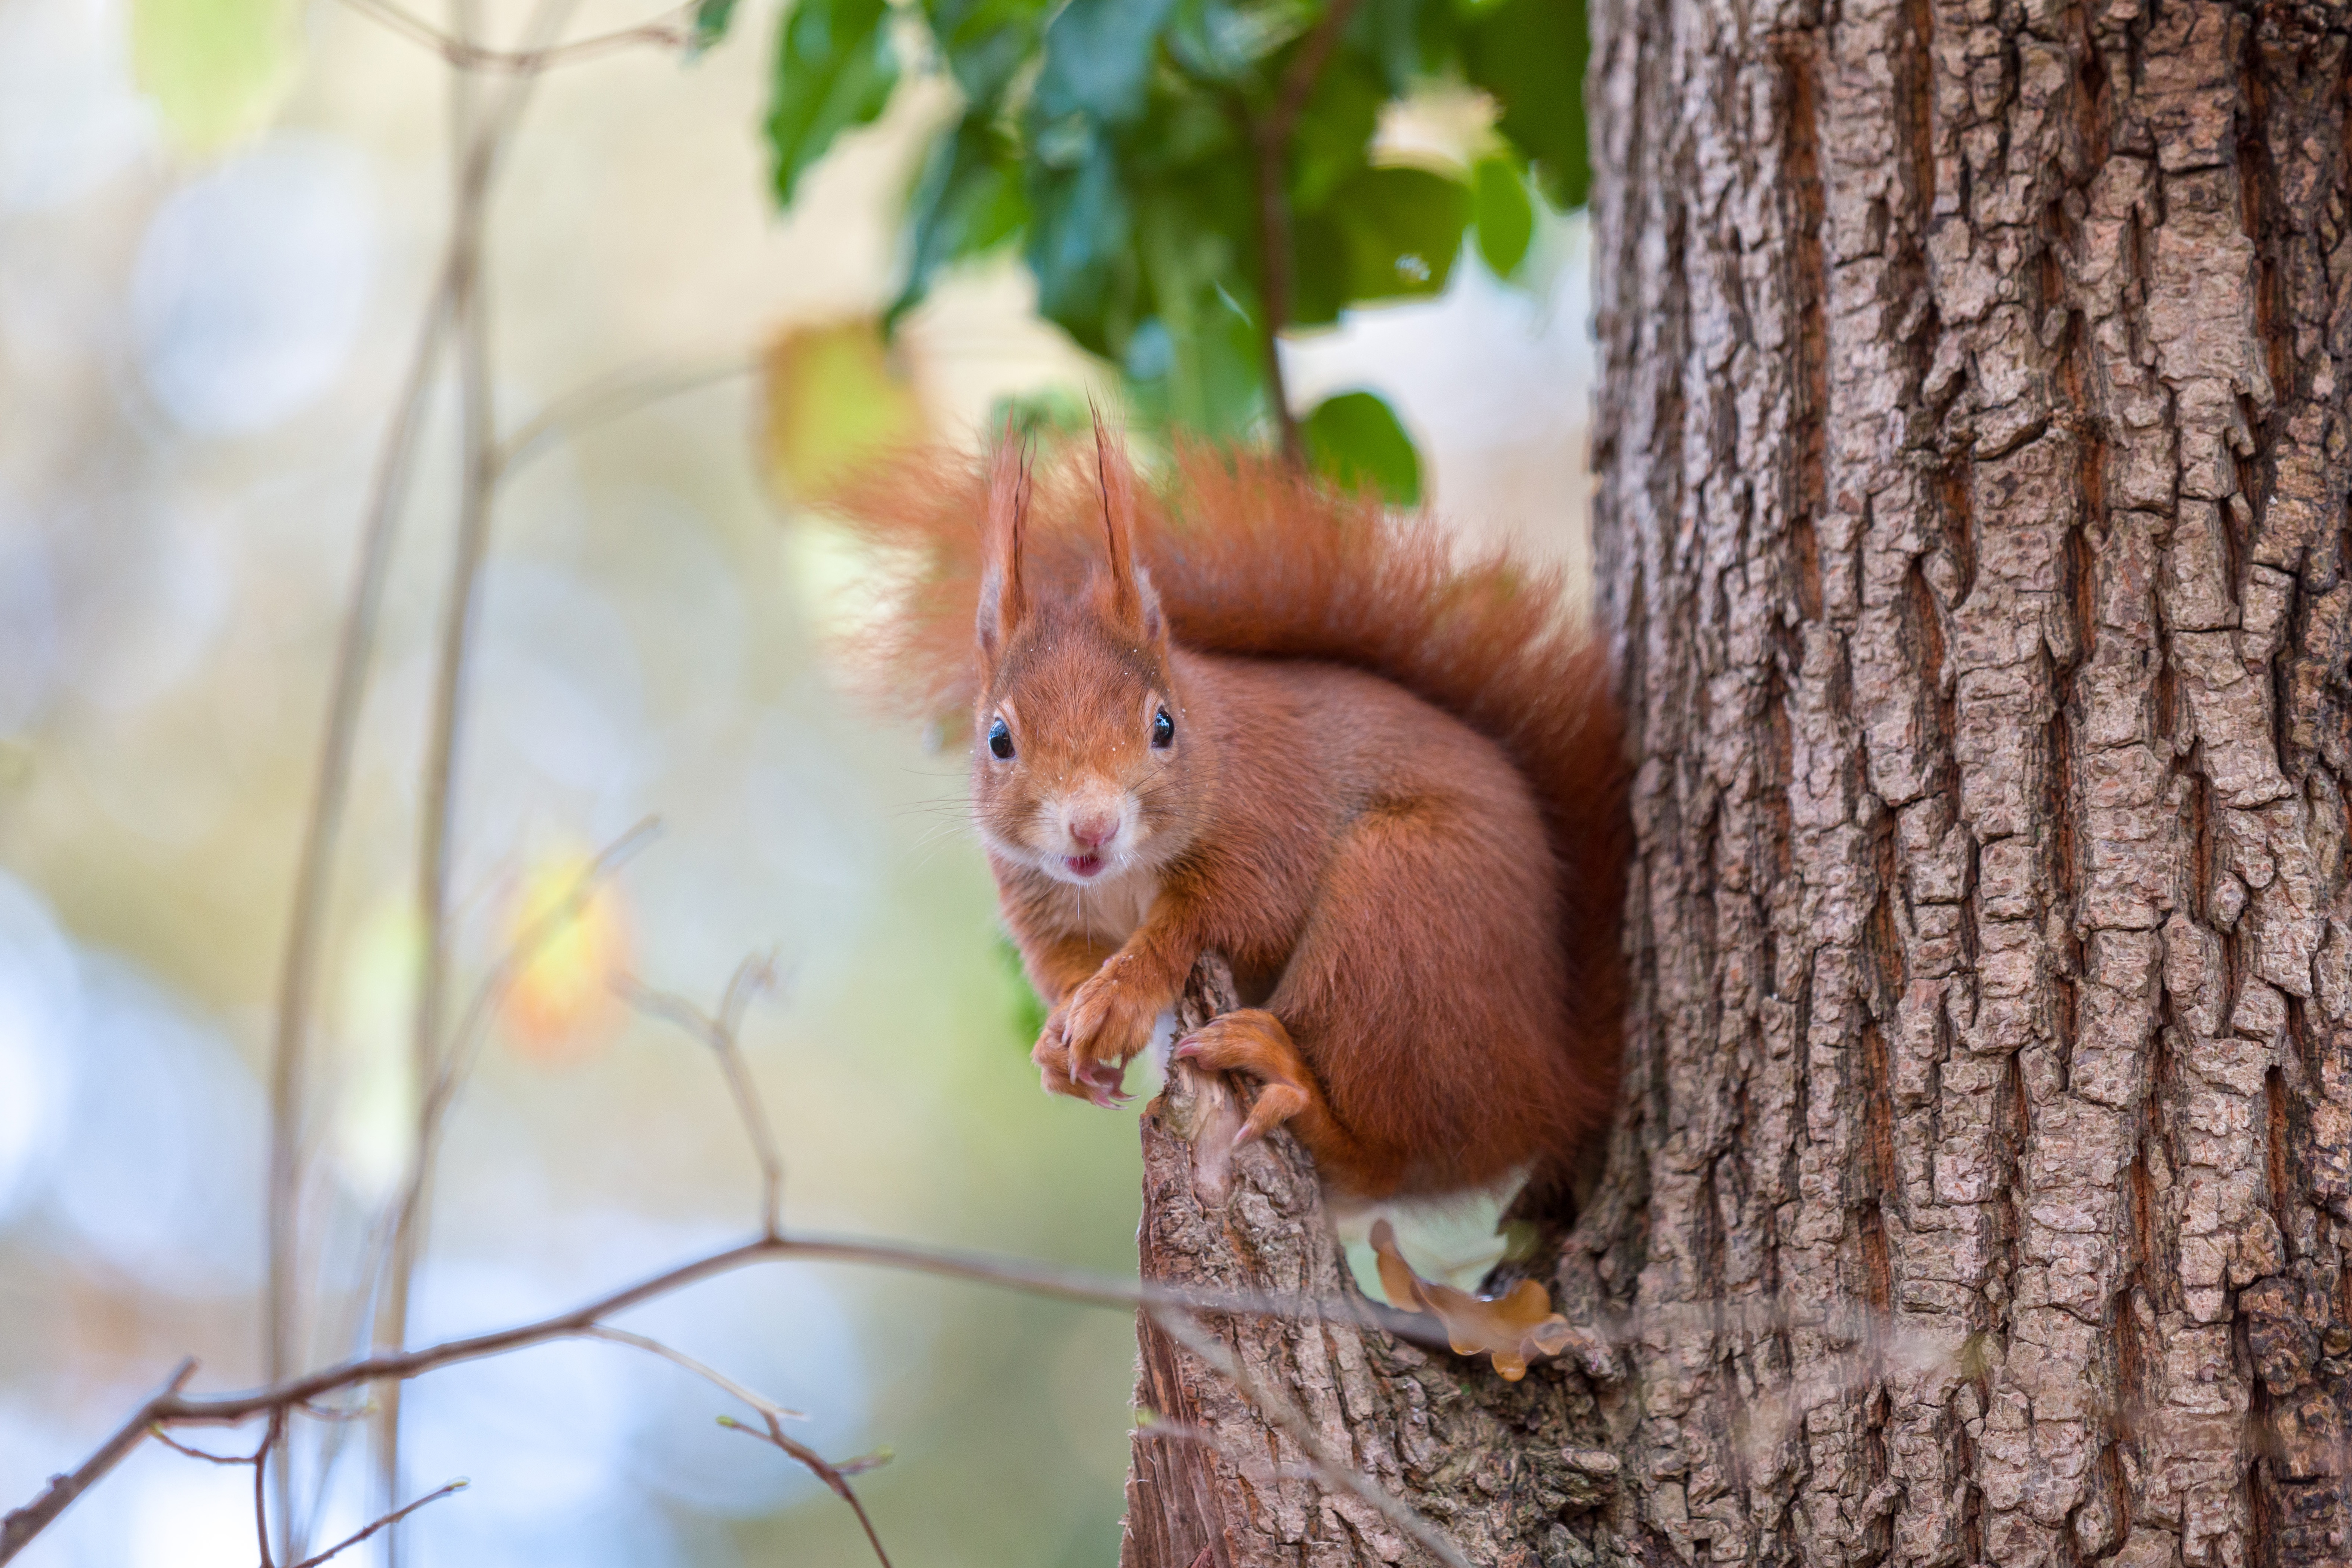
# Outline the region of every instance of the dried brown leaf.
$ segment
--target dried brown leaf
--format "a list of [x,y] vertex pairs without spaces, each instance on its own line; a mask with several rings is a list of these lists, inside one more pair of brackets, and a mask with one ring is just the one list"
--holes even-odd
[[1438,1318],[1455,1353],[1465,1355],[1488,1354],[1496,1371],[1508,1382],[1523,1378],[1530,1359],[1558,1353],[1574,1336],[1566,1318],[1552,1311],[1549,1291],[1534,1279],[1521,1279],[1501,1298],[1486,1298],[1419,1277],[1402,1257],[1391,1225],[1384,1218],[1374,1224],[1370,1237],[1383,1289],[1393,1305],[1401,1310],[1427,1312]]

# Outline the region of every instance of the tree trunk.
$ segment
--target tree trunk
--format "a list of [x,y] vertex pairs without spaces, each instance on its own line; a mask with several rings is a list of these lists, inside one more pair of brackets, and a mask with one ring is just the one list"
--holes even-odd
[[1604,1190],[1564,1276],[1627,1333],[1626,1530],[1648,1561],[1837,1564],[2308,1563],[2352,1560],[2344,1474],[2352,1324],[2352,919],[2346,887],[2352,354],[2346,26],[2352,10],[2125,0],[1873,0],[1745,8],[1680,0],[1594,0],[1594,262],[1604,378],[1596,444],[1598,574],[1627,690],[1638,768],[1628,1086]]
[[[1612,1410],[1621,1427],[1628,1406],[1606,1350],[1533,1367],[1520,1383],[1507,1383],[1486,1366],[1350,1322],[1302,1323],[1211,1318],[1202,1321],[1255,1382],[1306,1418],[1331,1455],[1422,1514],[1476,1563],[1518,1568],[1584,1568],[1629,1561],[1617,1531],[1618,1466],[1607,1447]],[[1360,1568],[1434,1561],[1370,1505],[1311,1471],[1298,1443],[1147,1318],[1139,1318],[1138,1405],[1153,1415],[1135,1435],[1120,1568]],[[1144,1120],[1144,1213],[1138,1240],[1145,1279],[1216,1292],[1270,1291],[1336,1298],[1354,1291],[1307,1154],[1280,1131],[1229,1159],[1221,1156],[1237,1122],[1227,1087],[1180,1065]],[[1179,1015],[1188,1030],[1234,1006],[1229,971],[1213,957],[1197,969]]]

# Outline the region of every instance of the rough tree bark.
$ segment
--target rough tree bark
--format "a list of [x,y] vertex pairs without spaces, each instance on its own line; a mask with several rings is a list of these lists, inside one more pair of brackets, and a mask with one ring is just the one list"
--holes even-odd
[[[1475,1562],[2058,1566],[2352,1563],[2352,898],[2346,884],[2352,748],[2352,6],[2042,0],[1593,0],[1594,257],[1603,384],[1595,442],[1597,574],[1633,723],[1637,847],[1626,940],[1636,964],[1627,1079],[1605,1182],[1560,1267],[1563,1310],[1614,1340],[1622,1382],[1556,1365],[1516,1389],[1356,1331],[1225,1328],[1370,1472],[1447,1525]],[[1134,1511],[1187,1487],[1223,1535],[1129,1541],[1129,1564],[1409,1562],[1403,1547],[1286,1470],[1283,1447],[1148,1335],[1142,1394],[1213,1440],[1139,1443]],[[1226,1196],[1204,1201],[1166,1131],[1148,1163],[1146,1268],[1185,1278],[1310,1287],[1338,1272],[1295,1150],[1244,1159]],[[1617,1488],[1580,1512],[1564,1451],[1605,1444],[1622,1464]]]
[[1638,855],[1628,939],[1639,963],[1627,1083],[1608,1190],[1577,1237],[1592,1310],[1623,1322],[1634,1411],[1621,1447],[1635,1544],[1655,1563],[2289,1564],[2352,1559],[2344,1479],[2352,1324],[2352,911],[2346,896],[2352,352],[2347,7],[2142,0],[1595,1],[1595,274],[1604,382],[1596,441],[1598,571],[1636,733]]

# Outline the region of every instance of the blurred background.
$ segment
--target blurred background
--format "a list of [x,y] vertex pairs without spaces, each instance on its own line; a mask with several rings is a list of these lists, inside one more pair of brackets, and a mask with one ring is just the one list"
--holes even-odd
[[[889,417],[971,447],[1007,406],[1122,406],[1122,374],[1037,315],[1032,272],[1007,251],[943,268],[883,351],[871,327],[908,276],[902,210],[957,93],[911,68],[877,121],[840,136],[779,213],[766,139],[779,15],[749,0],[716,47],[619,49],[538,80],[489,201],[487,281],[496,414],[509,433],[556,412],[498,493],[461,751],[451,920],[457,1003],[591,858],[649,816],[661,825],[521,976],[450,1117],[408,1334],[417,1343],[551,1312],[756,1227],[758,1176],[708,1047],[613,998],[615,971],[710,1007],[746,954],[774,952],[782,984],[749,1011],[742,1043],[783,1145],[787,1222],[1133,1271],[1138,1192],[1134,1115],[1045,1100],[1026,1060],[1031,1002],[995,927],[987,871],[962,816],[962,762],[852,704],[824,658],[825,623],[855,596],[856,563],[795,497],[829,437],[793,402],[895,398]],[[187,1353],[204,1390],[261,1380],[268,1046],[289,899],[362,517],[445,240],[450,205],[446,62],[346,0],[310,0],[226,69],[162,7],[119,0],[0,0],[0,1508],[73,1465]],[[901,1564],[1107,1564],[1116,1558],[1134,1353],[1129,1319],[924,1279],[795,1265],[711,1281],[622,1319],[814,1417],[797,1434],[829,1455],[894,1451],[860,1488]],[[716,1426],[726,1398],[668,1364],[611,1344],[565,1343],[435,1373],[409,1387],[404,1443],[412,1492],[462,1474],[474,1485],[414,1518],[405,1563],[659,1565],[860,1562],[855,1521],[782,1455]],[[451,377],[442,369],[392,565],[322,946],[302,1199],[308,1363],[363,1345],[357,1298],[410,1146],[419,778],[459,476]],[[1468,237],[1438,291],[1351,310],[1284,347],[1293,405],[1370,388],[1411,436],[1423,496],[1453,527],[1583,570],[1587,335],[1580,220],[1538,205],[1527,256],[1500,279]],[[252,1563],[251,1478],[146,1445],[27,1552],[33,1566]],[[315,1550],[372,1517],[363,1446],[316,1427],[298,1472]],[[1378,137],[1396,158],[1454,159],[1485,124],[1454,89],[1383,115]],[[1477,1215],[1422,1216],[1425,1261],[1475,1269]],[[567,37],[642,22],[622,0],[589,0]],[[186,1434],[217,1449],[250,1449],[249,1432]]]

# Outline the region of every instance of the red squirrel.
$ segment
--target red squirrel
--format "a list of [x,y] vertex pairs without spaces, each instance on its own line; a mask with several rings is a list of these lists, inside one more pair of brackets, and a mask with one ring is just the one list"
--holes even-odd
[[872,628],[891,688],[933,712],[970,711],[972,808],[1028,977],[1051,1010],[1032,1056],[1047,1090],[1108,1105],[1204,950],[1227,955],[1246,1005],[1176,1043],[1172,1054],[1257,1085],[1239,1141],[1287,1126],[1334,1191],[1364,1200],[1487,1187],[1523,1169],[1559,1181],[1611,1107],[1619,1058],[1625,771],[1604,654],[1566,615],[1559,578],[1499,557],[1461,567],[1432,522],[1388,516],[1375,498],[1335,493],[1275,458],[1199,447],[1177,451],[1165,484],[1142,486],[1125,450],[1097,429],[1095,444],[1034,465],[1008,437],[982,478],[948,461],[904,464],[844,496],[845,515],[909,569],[895,610]]

